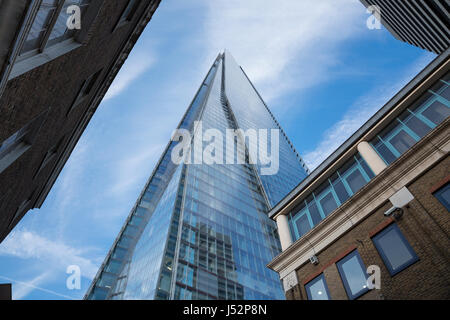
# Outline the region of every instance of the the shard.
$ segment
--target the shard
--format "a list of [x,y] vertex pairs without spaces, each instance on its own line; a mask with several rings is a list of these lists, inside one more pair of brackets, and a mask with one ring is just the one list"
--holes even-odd
[[[191,141],[186,141],[191,148],[188,152],[177,153],[184,156],[184,162],[173,161],[173,153],[182,139],[170,141],[86,294],[87,299],[284,299],[284,293],[278,275],[265,266],[281,251],[275,223],[267,217],[267,212],[305,177],[309,171],[243,70],[229,53],[225,52],[217,57],[177,128],[192,133]],[[276,164],[267,162],[260,158],[254,141],[242,134],[233,136],[231,148],[226,139],[212,151],[213,163],[202,158],[195,146],[197,137],[208,134],[212,130],[218,136],[232,132],[257,133],[258,144],[267,146],[267,155],[275,155]],[[209,144],[204,137],[200,144],[205,152]],[[225,155],[236,162],[219,161]],[[262,135],[267,132],[266,140]]]

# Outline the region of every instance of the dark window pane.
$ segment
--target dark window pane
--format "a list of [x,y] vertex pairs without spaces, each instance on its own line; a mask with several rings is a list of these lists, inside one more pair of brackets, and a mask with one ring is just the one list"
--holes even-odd
[[411,115],[412,116],[408,119],[407,119],[405,123],[408,127],[410,129],[415,133],[421,138],[427,134],[431,129],[431,128],[422,121],[420,120],[415,116]]
[[95,300],[105,300],[107,296],[108,293],[109,292],[104,289],[97,287],[95,287],[95,288],[90,298],[90,299]]
[[106,268],[106,271],[112,273],[118,274],[120,270],[121,264],[119,261],[111,260],[110,260]]
[[300,237],[307,233],[311,228],[307,217],[306,214],[304,215],[298,219],[297,218],[296,224],[297,230]]
[[332,212],[337,208],[337,204],[331,192],[329,192],[325,197],[320,200],[320,203],[325,215],[327,215],[326,216]]
[[359,161],[365,172],[368,175],[369,179],[375,178],[373,177],[375,176],[373,172],[369,167],[365,161],[361,158],[360,157]]
[[440,102],[436,101],[430,105],[427,109],[422,112],[422,114],[435,124],[438,125],[450,115],[450,108],[449,108]]
[[385,161],[389,164],[393,163],[397,158],[389,149],[385,144],[380,143],[376,148],[377,150]]
[[310,300],[330,300],[330,298],[328,294],[328,290],[323,274],[322,274],[305,285],[305,288],[307,292],[308,298]]
[[412,147],[416,142],[412,137],[403,130],[400,130],[389,142],[391,143],[400,154],[402,154]]
[[447,100],[450,101],[450,86],[446,88],[443,92],[439,94],[441,96]]
[[448,211],[450,211],[450,183],[447,184],[434,193],[434,196],[445,206]]
[[291,213],[292,218],[293,218],[305,208],[305,204],[303,201],[293,209]]
[[31,50],[39,48],[43,37],[47,30],[48,26],[55,11],[56,5],[48,5],[43,3],[39,9],[32,26],[27,36],[27,38],[22,48],[21,53],[22,54]]
[[344,203],[349,197],[349,195],[342,182],[343,181],[337,180],[334,184],[334,189],[341,203]]
[[413,263],[418,260],[418,258],[409,244],[403,236],[397,226],[394,224],[384,230],[374,237],[373,240],[376,247],[383,259],[391,275],[394,275]]
[[316,205],[314,201],[313,203],[309,205],[309,209],[310,215],[312,219],[313,224],[316,225],[322,220],[322,218]]
[[351,189],[353,193],[355,193],[361,189],[367,182],[366,181],[359,170],[356,170],[350,174],[346,179],[347,182]]
[[102,273],[100,280],[98,281],[98,285],[102,287],[109,287],[113,286],[113,285],[116,280],[116,276],[114,276],[110,274],[106,273]]

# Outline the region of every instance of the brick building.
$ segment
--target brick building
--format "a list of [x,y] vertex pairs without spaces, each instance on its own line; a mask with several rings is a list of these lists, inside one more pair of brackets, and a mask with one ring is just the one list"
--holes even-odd
[[77,142],[116,75],[159,4],[161,0],[120,0],[116,1],[92,0],[2,0],[0,4],[0,243],[29,210],[41,206]]
[[288,299],[450,299],[450,160],[448,156],[450,145],[449,117],[450,113],[450,49],[447,49],[422,71],[304,180],[285,198],[273,208],[269,214],[277,223],[283,250],[268,266],[279,273]]

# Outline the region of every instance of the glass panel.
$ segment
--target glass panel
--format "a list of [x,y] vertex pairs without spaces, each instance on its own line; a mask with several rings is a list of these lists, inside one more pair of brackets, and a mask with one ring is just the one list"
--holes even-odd
[[330,300],[330,298],[328,295],[328,289],[327,291],[325,280],[323,275],[321,275],[304,286],[307,292],[309,301],[310,300]]
[[450,115],[450,108],[438,101],[436,101],[430,105],[427,109],[422,112],[422,114],[435,124],[438,125]]
[[391,138],[389,142],[393,145],[400,154],[402,154],[405,152],[417,142],[408,134],[403,130],[401,130],[392,138]]
[[313,203],[309,205],[309,209],[310,215],[315,226],[316,225],[322,220],[322,218],[315,202],[313,202]]
[[408,127],[411,130],[421,138],[427,134],[432,128],[427,125],[422,121],[417,118],[417,117],[413,115],[409,115],[411,116],[405,120],[405,123]]
[[447,100],[450,101],[450,86],[448,86],[443,92],[442,92],[438,94]]
[[122,260],[125,256],[127,252],[127,250],[122,248],[117,247],[114,251],[113,258],[120,260]]
[[378,152],[387,164],[390,164],[394,162],[397,158],[388,148],[384,143],[380,142],[379,143],[375,145],[375,147]]
[[108,293],[109,292],[104,289],[97,287],[95,287],[93,292],[90,298],[90,299],[97,300],[102,300],[106,299]]
[[297,219],[296,221],[296,225],[299,236],[300,237],[307,233],[311,228],[308,218],[306,214],[304,214],[304,215]]
[[407,244],[407,243],[403,241],[403,238],[397,226],[393,225],[379,234],[373,238],[378,249],[381,253],[385,262],[388,266],[390,270],[391,274],[397,272],[408,263],[417,260],[415,255]]
[[362,264],[359,260],[359,254],[355,251],[345,258],[339,261],[337,264],[339,271],[346,285],[346,289],[349,296],[352,299],[356,298],[358,295],[367,290],[366,278],[366,270],[364,270]]
[[326,216],[332,212],[337,208],[337,204],[331,192],[329,192],[325,197],[320,200],[320,203],[325,215],[327,215]]
[[360,157],[359,156],[358,160],[363,169],[369,178],[370,179],[374,178],[374,176],[375,176],[373,172],[369,167],[365,161]]
[[336,193],[341,203],[343,203],[350,197],[341,180],[339,179],[335,181],[333,186]]
[[[22,48],[21,53],[22,54],[38,48],[41,46],[42,39],[46,32],[51,19],[55,11],[56,7],[54,4],[49,4],[43,3],[40,8],[38,12],[31,28],[29,32],[26,40]],[[52,2],[56,3],[56,1],[48,1]]]
[[450,184],[448,184],[446,185],[434,193],[434,194],[441,203],[446,207],[449,212],[450,210]]
[[98,280],[98,285],[102,287],[111,287],[114,283],[117,277],[107,273],[102,273],[102,274],[99,281]]
[[107,267],[106,266],[106,271],[113,273],[118,274],[120,270],[121,262],[113,260],[110,260]]
[[353,193],[353,194],[360,190],[367,182],[366,181],[359,170],[357,169],[354,171],[345,179],[351,189]]

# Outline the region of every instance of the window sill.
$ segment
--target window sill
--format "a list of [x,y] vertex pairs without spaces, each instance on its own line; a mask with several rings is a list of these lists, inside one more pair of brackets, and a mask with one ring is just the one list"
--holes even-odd
[[30,145],[25,143],[21,143],[16,146],[16,147],[3,157],[0,160],[0,173],[4,171],[7,168],[14,162],[32,146]]
[[65,41],[50,47],[42,53],[36,54],[24,59],[19,60],[20,56],[14,65],[10,74],[8,80],[15,78],[33,69],[49,62],[55,59],[60,56],[65,54],[83,45],[71,39]]

